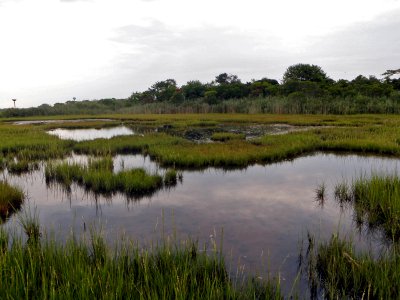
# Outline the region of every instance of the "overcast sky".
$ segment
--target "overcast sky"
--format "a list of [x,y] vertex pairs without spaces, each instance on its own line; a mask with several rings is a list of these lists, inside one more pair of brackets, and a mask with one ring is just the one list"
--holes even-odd
[[380,76],[385,70],[400,68],[400,0],[282,0],[278,1],[258,0],[237,1],[232,0],[16,0],[0,0],[0,108],[12,106],[11,98],[17,98],[17,107],[28,107],[67,101],[73,99],[125,98],[135,91],[143,91],[157,81],[173,78],[181,85],[190,80],[198,79],[204,82],[211,81],[217,75],[224,72],[236,74],[244,81],[266,77],[280,79],[288,66],[298,63],[318,64],[333,79],[351,79],[359,74]]

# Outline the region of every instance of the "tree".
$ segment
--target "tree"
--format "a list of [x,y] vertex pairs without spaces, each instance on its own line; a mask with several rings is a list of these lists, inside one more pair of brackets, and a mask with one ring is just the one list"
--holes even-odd
[[317,83],[325,82],[329,79],[326,73],[320,67],[316,65],[304,64],[297,64],[289,67],[284,74],[283,79],[283,83],[287,83],[289,81],[302,81],[319,82]]
[[195,99],[204,97],[204,94],[207,88],[207,86],[199,81],[197,80],[193,80],[195,81],[189,81],[184,85],[181,88],[186,99]]
[[152,93],[153,93],[156,101],[166,101],[170,100],[176,91],[177,89],[177,85],[175,80],[173,79],[168,79],[166,80],[157,82],[151,86],[152,87],[148,90]]
[[265,77],[262,78],[258,80],[252,80],[252,83],[256,82],[263,83],[268,83],[272,85],[279,85],[279,83],[276,79],[272,79]]
[[215,82],[219,84],[228,84],[237,83],[241,83],[241,82],[237,75],[230,74],[224,73],[222,73],[215,77]]
[[388,70],[384,73],[381,75],[386,76],[384,77],[388,79],[392,76],[398,74],[400,74],[400,69],[396,69],[398,70]]

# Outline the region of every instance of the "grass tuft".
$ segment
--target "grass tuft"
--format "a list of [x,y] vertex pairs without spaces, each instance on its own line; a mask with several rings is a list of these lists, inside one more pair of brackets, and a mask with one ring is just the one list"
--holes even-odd
[[341,183],[336,186],[335,191],[336,199],[342,203],[346,202],[351,203],[354,207],[356,218],[361,223],[367,224],[372,229],[382,229],[389,240],[400,241],[400,178],[396,175],[385,175],[381,176],[376,174],[369,178],[361,177],[357,179],[351,184]]
[[163,180],[161,176],[156,174],[155,175],[147,174],[145,170],[139,168],[130,170],[122,171],[116,174],[111,171],[113,167],[111,157],[99,160],[90,160],[86,167],[76,163],[63,163],[59,164],[47,163],[45,170],[46,183],[56,182],[61,183],[68,188],[74,182],[97,194],[109,195],[118,192],[124,193],[130,197],[139,197],[152,194],[163,186]]
[[30,162],[32,161],[24,160],[20,160],[16,161],[12,160],[7,163],[7,168],[9,172],[9,173],[19,175],[25,173],[33,172],[34,171],[39,169],[39,163],[36,161]]
[[4,220],[10,215],[14,212],[18,210],[21,206],[24,200],[24,193],[18,188],[10,185],[6,182],[4,181],[0,181],[0,217],[3,221]]

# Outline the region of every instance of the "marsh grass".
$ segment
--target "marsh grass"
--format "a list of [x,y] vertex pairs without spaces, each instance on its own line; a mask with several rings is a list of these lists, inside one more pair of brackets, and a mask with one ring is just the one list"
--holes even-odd
[[24,193],[18,188],[11,185],[4,181],[0,181],[0,217],[3,221],[10,215],[14,212],[18,210],[21,206],[24,200]]
[[113,159],[111,156],[105,156],[107,157],[99,158],[89,158],[88,164],[88,168],[89,170],[104,171],[108,171],[112,172],[114,168]]
[[324,205],[327,196],[326,185],[323,181],[323,183],[319,184],[315,191],[316,196],[315,197],[319,204],[322,206]]
[[167,171],[164,178],[157,174],[149,174],[143,169],[139,168],[121,171],[117,173],[113,173],[113,162],[111,157],[100,159],[89,159],[88,165],[81,165],[77,163],[62,163],[56,164],[52,163],[48,163],[45,168],[45,177],[47,183],[56,182],[60,183],[69,188],[73,182],[82,186],[87,190],[91,191],[97,194],[111,195],[117,192],[123,193],[130,197],[138,197],[150,195],[165,186],[172,186],[177,184],[178,173],[174,170]]
[[357,220],[361,223],[367,224],[370,229],[382,229],[389,240],[397,242],[400,238],[400,178],[396,175],[381,175],[373,174],[371,178],[361,177],[353,181],[351,184],[341,183],[336,186],[335,191],[337,200],[341,202],[348,202],[353,205]]
[[164,177],[164,185],[167,187],[175,186],[177,184],[178,180],[182,182],[183,178],[182,172],[179,172],[174,169],[169,169],[165,172]]
[[314,279],[315,289],[314,294],[315,298],[319,293],[321,298],[334,299],[398,299],[400,296],[400,287],[398,284],[398,278],[400,278],[400,261],[399,248],[396,247],[376,258],[370,253],[356,253],[354,243],[350,240],[341,240],[338,235],[333,235],[329,241],[312,247],[311,251],[308,254],[308,272]]
[[286,124],[302,126],[334,126],[330,128],[323,128],[274,136],[267,135],[250,141],[221,137],[226,142],[205,145],[192,142],[182,138],[164,133],[149,133],[144,136],[129,136],[80,142],[61,140],[56,137],[46,134],[47,127],[43,125],[19,126],[0,123],[0,156],[14,158],[20,161],[36,161],[63,157],[74,151],[78,153],[102,156],[131,153],[149,154],[162,165],[167,167],[190,168],[220,167],[225,168],[242,168],[255,163],[267,163],[290,159],[300,155],[317,151],[353,152],[396,156],[400,156],[400,147],[398,142],[400,134],[400,116],[368,115],[341,116],[325,115],[272,115],[214,114],[202,115],[196,114],[176,115],[110,115],[96,116],[100,118],[116,119],[118,122],[133,123],[137,126],[144,125],[155,129],[166,124],[178,130],[182,130],[190,126],[205,124],[210,127],[214,124],[239,124],[252,126],[256,124]]
[[211,140],[216,141],[223,142],[231,140],[243,140],[245,139],[245,135],[244,134],[225,132],[216,132],[212,134],[211,139]]
[[22,160],[14,161],[16,160],[12,160],[7,163],[7,168],[9,172],[9,173],[19,175],[25,173],[34,172],[32,171],[38,170],[40,166],[38,161],[34,161]]
[[70,151],[70,148],[73,142],[71,141],[63,141],[49,135],[45,132],[43,126],[21,126],[0,124],[0,138],[1,142],[0,147],[0,154],[6,157],[14,157],[20,160],[26,160],[30,161],[35,160],[46,160],[52,158],[57,158],[62,157]]
[[19,238],[0,229],[0,247],[1,251],[0,268],[0,281],[2,285],[0,292],[0,298],[5,299],[152,299],[282,299],[279,283],[271,279],[263,280],[256,278],[247,279],[241,278],[231,279],[225,265],[224,257],[217,251],[206,251],[200,248],[197,243],[190,240],[178,241],[167,237],[160,243],[152,244],[151,248],[140,248],[136,242],[122,239],[112,248],[108,247],[104,237],[95,230],[90,231],[89,236],[85,235],[81,238],[72,237],[62,244],[51,238],[44,238],[25,243]]
[[33,213],[29,207],[24,210],[24,212],[18,215],[18,221],[28,238],[28,243],[32,243],[37,244],[39,241],[42,234],[40,228],[39,220],[39,216],[37,211],[35,207]]

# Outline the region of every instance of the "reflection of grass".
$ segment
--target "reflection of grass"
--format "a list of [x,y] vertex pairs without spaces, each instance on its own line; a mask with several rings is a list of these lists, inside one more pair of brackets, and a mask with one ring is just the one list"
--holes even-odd
[[223,142],[231,140],[243,140],[245,139],[245,135],[243,134],[234,133],[224,132],[215,132],[217,133],[213,133],[211,137],[211,140]]
[[400,178],[396,176],[383,176],[373,175],[370,179],[364,178],[360,178],[356,180],[350,185],[343,183],[337,185],[335,189],[335,197],[341,202],[351,202],[355,208],[356,218],[359,222],[368,224],[369,228],[382,228],[388,238],[394,241],[398,241],[400,237]]
[[18,210],[21,206],[24,199],[24,195],[22,191],[18,188],[14,187],[3,181],[0,181],[0,219],[4,219],[16,210]]
[[90,159],[87,167],[76,163],[71,164],[67,163],[56,164],[48,163],[45,169],[45,178],[48,183],[55,181],[63,184],[64,186],[69,187],[74,182],[95,193],[104,194],[111,194],[117,192],[121,192],[133,197],[150,194],[163,187],[163,183],[169,186],[176,185],[177,181],[177,172],[174,170],[167,171],[164,178],[157,174],[153,175],[147,173],[142,169],[135,169],[123,171],[116,174],[112,172],[113,168],[113,160],[110,157],[101,159]]
[[195,243],[186,240],[181,243],[166,242],[150,249],[139,248],[136,243],[121,242],[118,248],[109,248],[101,235],[92,232],[89,240],[69,239],[63,246],[52,240],[24,244],[15,237],[12,247],[7,247],[8,240],[14,238],[1,230],[0,241],[2,248],[0,264],[0,279],[2,283],[0,299],[45,299],[49,298],[78,299],[236,299],[281,299],[279,284],[272,281],[262,281],[256,278],[252,280],[243,279],[243,282],[238,279],[231,280],[227,272],[223,259],[216,253],[207,254],[199,250]]
[[356,254],[352,241],[346,241],[340,240],[337,236],[333,236],[329,242],[320,245],[316,248],[309,252],[308,266],[309,276],[315,280],[314,284],[322,288],[324,294],[327,299],[399,299],[400,295],[400,287],[398,283],[400,276],[400,262],[398,248],[393,249],[388,253],[376,259],[370,253],[366,254]]

